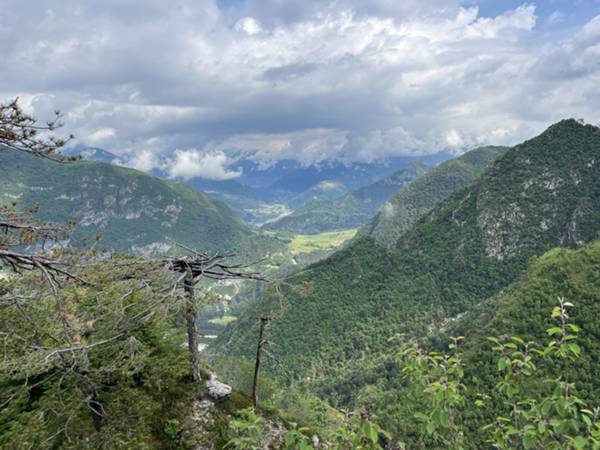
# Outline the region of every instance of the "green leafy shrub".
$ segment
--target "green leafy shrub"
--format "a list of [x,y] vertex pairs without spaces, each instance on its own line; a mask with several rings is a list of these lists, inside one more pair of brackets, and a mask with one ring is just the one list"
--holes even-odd
[[253,408],[250,408],[240,411],[240,417],[231,421],[229,425],[230,431],[234,436],[226,443],[225,448],[230,448],[238,450],[261,450],[261,445],[263,437],[264,429],[262,422],[262,418],[256,414]]

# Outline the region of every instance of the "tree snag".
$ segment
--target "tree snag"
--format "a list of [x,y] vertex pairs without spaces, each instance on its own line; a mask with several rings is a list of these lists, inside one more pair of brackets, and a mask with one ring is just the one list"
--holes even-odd
[[198,311],[194,285],[194,277],[191,269],[188,267],[183,285],[186,298],[186,318],[187,326],[188,346],[192,360],[192,378],[195,383],[201,381],[201,377],[199,367],[199,362],[200,358],[198,344],[198,334],[197,329]]
[[261,358],[263,347],[268,341],[264,337],[264,331],[269,322],[274,319],[271,317],[262,316],[264,317],[259,317],[260,324],[258,341],[256,355],[254,375],[253,381],[252,394],[252,401],[254,406],[256,406],[258,402],[258,392],[259,374]]
[[174,243],[191,254],[178,258],[171,258],[163,260],[166,264],[167,268],[175,272],[182,274],[183,286],[186,298],[186,315],[188,342],[188,347],[192,362],[192,377],[194,382],[201,382],[198,342],[198,332],[197,328],[198,316],[198,310],[195,292],[197,284],[204,278],[217,280],[234,279],[243,279],[263,281],[268,281],[260,273],[245,271],[250,265],[233,264],[228,261],[236,255],[211,255],[191,249],[179,243]]

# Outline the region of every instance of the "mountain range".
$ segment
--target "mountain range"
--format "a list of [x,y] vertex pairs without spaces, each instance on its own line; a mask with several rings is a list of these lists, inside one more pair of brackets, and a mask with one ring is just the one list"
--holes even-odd
[[0,165],[4,173],[0,185],[0,198],[4,204],[15,202],[19,208],[26,209],[36,204],[41,205],[38,218],[59,222],[75,220],[76,224],[71,240],[73,245],[89,245],[95,243],[97,235],[101,236],[102,243],[116,250],[149,255],[175,251],[173,241],[208,251],[227,251],[254,258],[260,258],[282,249],[282,243],[243,222],[234,211],[218,199],[211,198],[187,186],[168,182],[139,171],[94,161],[58,162],[13,151],[0,151]]
[[277,220],[263,225],[263,229],[287,231],[294,233],[312,234],[335,230],[354,228],[362,225],[369,220],[392,195],[411,182],[429,171],[429,167],[421,163],[411,162],[404,168],[369,185],[361,187],[337,198],[329,199],[311,198],[292,213]]
[[368,235],[389,246],[393,246],[401,234],[407,230],[436,204],[446,198],[455,191],[468,185],[478,177],[501,155],[509,149],[505,147],[482,147],[468,152],[457,158],[444,162],[416,180],[392,197],[369,223],[363,226],[356,235],[361,236]]
[[[152,169],[150,173],[160,178],[188,185],[205,194],[223,201],[237,212],[244,221],[259,225],[274,221],[300,207],[307,202],[313,200],[333,200],[351,191],[376,183],[414,162],[432,166],[450,158],[450,154],[446,152],[439,152],[431,155],[394,157],[368,163],[356,162],[352,163],[336,160],[306,165],[296,160],[283,160],[267,165],[254,161],[251,155],[233,155],[229,169],[241,174],[238,178],[226,180],[213,180],[199,177],[171,179],[167,170],[159,168]],[[120,158],[105,150],[93,147],[77,146],[62,151],[67,156],[80,156],[86,160],[127,165],[127,158]],[[390,196],[396,191],[391,190]]]
[[[402,440],[407,448],[439,448],[440,439],[425,429],[442,409],[427,410],[435,374],[423,373],[428,390],[405,375],[420,357],[435,363],[426,370],[442,370],[442,386],[453,386],[446,364],[459,361],[460,383],[455,392],[464,399],[452,405],[452,428],[441,415],[441,428],[456,430],[466,449],[487,448],[490,443],[484,425],[508,423],[497,415],[510,406],[500,389],[515,372],[503,370],[504,358],[496,359],[488,337],[537,349],[553,333],[582,334],[562,343],[578,358],[564,360],[541,357],[535,376],[520,383],[535,399],[549,390],[543,380],[561,388],[557,398],[583,399],[593,408],[600,396],[600,231],[600,128],[574,120],[560,121],[536,137],[513,147],[481,147],[449,161],[428,165],[409,160],[393,172],[357,186],[353,171],[341,167],[336,180],[327,170],[323,179],[303,167],[305,178],[280,179],[249,188],[236,179],[223,182],[197,179],[181,184],[135,170],[90,160],[114,161],[114,156],[99,149],[83,149],[84,161],[56,161],[0,148],[0,204],[35,210],[39,218],[59,222],[76,221],[69,244],[78,247],[101,244],[118,251],[151,256],[175,253],[174,241],[209,251],[231,251],[247,259],[266,258],[261,266],[274,281],[264,285],[227,283],[205,286],[206,301],[222,294],[224,300],[203,308],[206,314],[198,320],[200,333],[220,333],[202,354],[222,378],[246,394],[252,387],[259,318],[270,318],[258,344],[264,346],[259,398],[273,422],[247,413],[248,399],[234,389],[231,399],[200,414],[196,390],[190,389],[189,366],[180,319],[165,311],[148,315],[147,327],[113,346],[113,326],[108,319],[87,321],[81,337],[91,344],[94,370],[114,364],[113,351],[145,343],[145,365],[138,365],[139,351],[131,361],[138,371],[132,378],[128,361],[117,377],[108,371],[96,390],[111,421],[99,426],[111,437],[117,429],[170,447],[201,430],[196,443],[213,441],[222,445],[259,423],[280,428],[279,441],[300,438],[306,428],[332,443],[344,430],[352,437],[365,428],[374,449],[391,438]],[[136,278],[117,277],[115,283],[65,289],[58,287],[82,319],[111,311],[122,324],[122,312],[137,318],[154,300],[150,291],[136,293],[126,308],[120,308]],[[29,372],[23,372],[25,394],[10,406],[1,423],[8,441],[19,435],[53,436],[55,424],[37,422],[41,412],[56,405],[53,391],[29,389]],[[263,230],[244,221],[218,197],[253,198],[258,205],[297,207],[288,217],[288,228]],[[31,316],[58,330],[48,309],[26,300],[18,309],[2,308],[3,323],[18,324],[17,340],[30,331]],[[33,292],[40,279],[17,275],[2,282],[2,295],[9,293],[13,282]],[[541,415],[533,420],[558,430],[564,411],[558,402],[546,420]],[[301,236],[298,231],[314,233],[348,224],[363,225],[353,239],[354,229]],[[555,322],[566,317],[554,307],[563,296],[569,303],[569,326]],[[354,429],[352,419],[340,419],[339,409],[355,411],[363,423]],[[82,268],[102,280],[113,262],[97,261],[102,270]],[[31,346],[10,346],[16,354],[39,350],[34,332]],[[295,259],[309,247],[320,250],[319,256]],[[79,422],[91,428],[93,420],[76,408]],[[135,428],[139,411],[153,429]],[[1,384],[4,392],[12,393],[16,385],[8,379]],[[163,305],[176,314],[178,296]],[[45,385],[63,392],[62,378]],[[31,363],[25,359],[15,359],[12,368]],[[282,219],[263,226],[276,228],[287,222]],[[130,409],[132,395],[143,407]],[[307,219],[293,223],[304,209]],[[304,426],[296,430],[287,418]],[[407,343],[418,349],[406,354]],[[40,374],[54,368],[43,365]]]
[[[389,339],[400,332],[420,338],[429,337],[484,303],[491,302],[490,311],[503,299],[502,292],[525,276],[532,262],[555,247],[580,248],[600,237],[600,128],[565,119],[538,136],[507,150],[492,150],[502,154],[473,182],[449,195],[403,232],[383,232],[384,243],[365,233],[350,245],[327,258],[291,275],[268,290],[260,300],[250,305],[238,321],[230,324],[211,349],[211,353],[242,358],[251,356],[256,333],[256,317],[266,315],[274,318],[269,330],[269,340],[273,342],[272,350],[279,362],[270,366],[274,374],[279,374],[282,366],[298,380],[308,380],[312,390],[339,407],[355,407],[366,402],[377,407],[375,412],[391,432],[400,432],[403,419],[410,415],[400,404],[389,404],[395,393],[393,378],[396,367],[388,359],[394,352]],[[566,274],[559,270],[548,274],[557,287],[553,294],[562,289],[567,296]],[[591,258],[585,275],[597,279],[597,271]],[[584,314],[592,313],[585,305],[597,305],[600,298],[595,297],[583,302]],[[600,376],[595,376],[590,388],[598,390]],[[404,220],[396,220],[386,226],[395,227]],[[538,276],[545,265],[533,270]],[[585,251],[576,257],[585,259]]]

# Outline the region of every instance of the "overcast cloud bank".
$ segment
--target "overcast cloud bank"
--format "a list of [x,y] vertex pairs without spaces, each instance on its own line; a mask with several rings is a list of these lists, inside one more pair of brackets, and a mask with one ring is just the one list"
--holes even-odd
[[174,177],[204,176],[214,179],[230,179],[240,174],[226,168],[233,154],[247,153],[264,164],[290,157],[309,164],[331,158],[368,161],[391,155],[432,153],[447,148],[458,153],[480,144],[513,144],[531,136],[562,117],[581,117],[593,122],[600,120],[600,12],[597,1],[580,2],[589,14],[583,23],[568,23],[568,4],[542,18],[534,2],[486,16],[478,6],[445,1],[415,1],[357,0],[284,2],[280,0],[216,1],[212,0],[146,1],[107,0],[100,2],[67,0],[33,2],[1,0],[0,47],[4,59],[0,98],[19,95],[24,107],[42,117],[59,107],[66,115],[67,131],[75,133],[80,143],[106,148],[140,169],[162,168]]

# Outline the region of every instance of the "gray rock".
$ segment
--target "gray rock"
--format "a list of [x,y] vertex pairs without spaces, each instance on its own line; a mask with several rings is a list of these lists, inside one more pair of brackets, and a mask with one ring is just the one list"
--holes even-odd
[[220,382],[214,374],[211,374],[210,380],[205,383],[208,389],[208,396],[214,400],[219,400],[224,399],[230,396],[232,391],[232,387],[226,384]]
[[318,449],[320,445],[320,441],[318,436],[317,435],[313,435],[311,439],[312,445],[314,449]]

